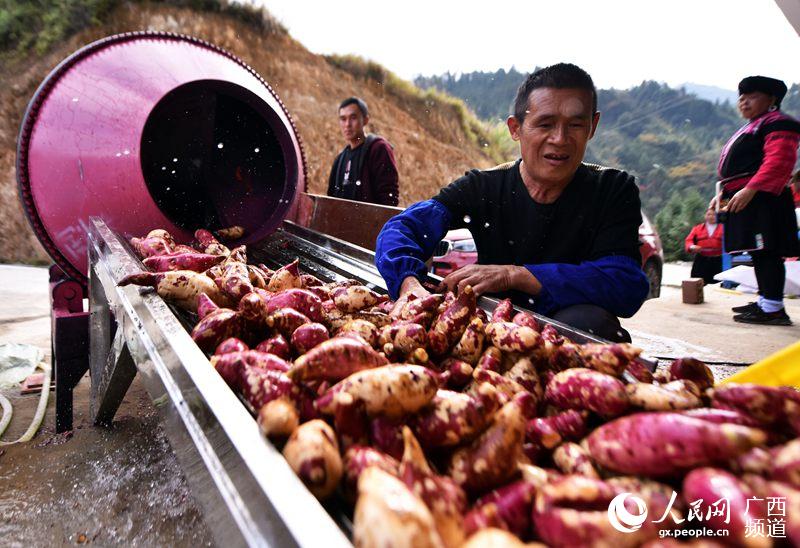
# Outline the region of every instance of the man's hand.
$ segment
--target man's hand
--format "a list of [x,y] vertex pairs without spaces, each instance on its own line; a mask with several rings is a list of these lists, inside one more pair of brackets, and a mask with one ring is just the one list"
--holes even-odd
[[390,316],[397,317],[409,299],[410,295],[415,295],[416,297],[421,299],[430,294],[430,292],[426,289],[422,285],[417,278],[413,276],[409,276],[403,280],[400,289],[398,298],[390,313]]
[[439,288],[445,287],[458,293],[467,285],[471,286],[477,295],[488,293],[497,293],[514,289],[526,292],[534,295],[539,293],[541,286],[534,276],[524,267],[512,265],[468,265],[446,276]]
[[758,191],[752,188],[744,187],[733,195],[726,207],[726,210],[732,213],[737,213],[745,209]]

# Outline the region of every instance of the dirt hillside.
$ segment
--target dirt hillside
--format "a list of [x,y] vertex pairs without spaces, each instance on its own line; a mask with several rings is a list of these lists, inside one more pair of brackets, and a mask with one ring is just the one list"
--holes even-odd
[[130,2],[119,5],[103,24],[85,30],[70,38],[42,57],[31,57],[16,66],[4,67],[0,72],[4,84],[0,89],[0,262],[44,263],[48,259],[29,227],[19,203],[15,171],[16,141],[24,109],[39,83],[58,62],[83,45],[108,35],[135,30],[158,30],[189,34],[207,40],[232,52],[249,64],[270,83],[287,106],[298,126],[307,153],[309,192],[324,193],[331,162],[343,145],[336,118],[336,107],[342,98],[358,94],[369,103],[371,115],[370,131],[383,135],[394,145],[401,179],[401,206],[429,197],[439,188],[472,167],[488,167],[496,163],[487,155],[476,137],[464,123],[458,108],[448,101],[423,100],[420,92],[404,94],[402,86],[389,87],[382,81],[335,63],[322,56],[313,54],[280,28],[266,32],[226,14],[202,12],[156,4]]

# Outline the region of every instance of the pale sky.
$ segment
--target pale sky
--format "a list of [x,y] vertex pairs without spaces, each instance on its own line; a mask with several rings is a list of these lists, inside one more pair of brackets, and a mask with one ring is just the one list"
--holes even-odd
[[314,53],[355,54],[378,62],[405,79],[449,72],[491,71],[516,66],[521,72],[560,61],[574,62],[590,72],[599,88],[628,88],[650,79],[676,86],[689,82],[735,90],[739,80],[747,75],[760,74],[781,78],[788,83],[800,81],[800,38],[773,0],[516,0],[455,1],[447,0],[371,0],[319,1],[283,0],[246,0],[262,4],[288,28],[291,35]]

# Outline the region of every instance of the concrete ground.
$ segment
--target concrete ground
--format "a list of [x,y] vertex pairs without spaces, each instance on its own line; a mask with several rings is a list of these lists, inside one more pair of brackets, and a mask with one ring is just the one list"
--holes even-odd
[[[0,448],[0,537],[3,546],[73,545],[77,544],[153,546],[203,546],[212,544],[212,538],[193,499],[174,454],[161,429],[154,407],[139,381],[135,380],[117,415],[112,429],[93,427],[88,416],[90,383],[87,375],[75,391],[75,429],[70,435],[55,435],[52,397],[42,431],[29,443]],[[661,299],[648,301],[637,315],[622,323],[650,356],[673,358],[690,355],[709,361],[732,363],[750,363],[800,339],[800,301],[788,301],[787,308],[798,324],[789,328],[741,325],[733,322],[728,308],[751,301],[752,297],[706,288],[704,305],[682,305],[678,282],[689,275],[687,265],[667,265]],[[50,333],[47,269],[0,265],[0,342],[37,344],[49,357]],[[20,396],[17,389],[3,392],[14,404],[15,416],[3,440],[16,439],[27,427],[38,402],[38,395]],[[718,378],[730,375],[740,367],[715,367]]]

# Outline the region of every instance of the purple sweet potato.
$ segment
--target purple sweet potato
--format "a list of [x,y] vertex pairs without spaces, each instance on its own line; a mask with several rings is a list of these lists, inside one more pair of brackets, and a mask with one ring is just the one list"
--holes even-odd
[[325,341],[297,359],[289,373],[290,377],[298,381],[321,380],[338,381],[355,373],[363,370],[378,367],[388,363],[385,357],[378,353],[368,345],[349,338],[341,337]]
[[500,405],[496,390],[490,385],[482,385],[477,390],[477,394],[473,396],[448,390],[438,390],[430,405],[424,408],[410,419],[410,425],[420,443],[426,448],[455,446],[471,440],[485,428]]
[[252,407],[257,410],[267,403],[276,399],[286,397],[292,397],[297,391],[293,383],[283,372],[272,369],[263,369],[245,364],[241,371],[240,389],[242,394]]
[[687,501],[703,500],[705,506],[714,507],[716,501],[724,501],[720,508],[720,513],[712,512],[702,516],[705,527],[719,531],[726,530],[726,540],[732,544],[746,546],[761,546],[768,547],[772,545],[771,539],[754,537],[748,533],[748,523],[755,519],[765,520],[767,515],[759,513],[759,504],[751,503],[748,510],[748,499],[754,497],[751,489],[729,472],[715,468],[705,467],[691,470],[683,480],[682,497]]
[[242,296],[238,303],[237,308],[243,320],[247,326],[255,331],[263,331],[267,326],[267,322],[268,314],[266,302],[262,296],[257,292],[253,291]]
[[158,237],[152,237],[140,238],[134,237],[130,239],[131,246],[139,258],[144,259],[151,257],[155,257],[170,254],[172,251],[172,247],[165,239]]
[[267,353],[273,354],[285,360],[289,359],[291,357],[292,353],[291,347],[285,337],[279,333],[262,341],[256,346],[256,350]]
[[523,326],[510,322],[490,322],[486,327],[486,334],[491,344],[503,351],[510,352],[529,353],[535,351],[543,345],[543,340],[540,333],[527,326]]
[[276,311],[283,308],[290,308],[295,310],[306,316],[313,322],[321,322],[323,319],[323,314],[322,301],[314,294],[306,290],[294,288],[281,291],[271,296],[267,303],[267,312],[271,314]]
[[355,312],[372,307],[389,299],[387,295],[381,295],[364,286],[358,285],[355,286],[343,287],[335,289],[331,293],[332,298],[337,308],[345,313],[350,313]]
[[330,338],[326,327],[319,323],[307,323],[296,328],[291,336],[291,344],[299,354],[305,354],[313,348]]
[[212,365],[229,385],[237,390],[241,390],[243,374],[246,367],[252,367],[263,370],[272,370],[284,373],[289,370],[289,364],[277,356],[254,350],[247,350],[239,352],[234,352],[212,356],[211,361]]
[[538,332],[540,329],[539,323],[533,315],[529,313],[520,311],[516,314],[511,321],[515,324],[528,327]]
[[167,242],[171,247],[175,247],[175,242],[173,237],[170,232],[164,229],[153,229],[145,236],[148,238],[161,238]]
[[378,343],[390,359],[401,360],[408,356],[417,348],[427,348],[428,337],[424,327],[416,323],[401,321],[383,327],[380,331],[378,339]]
[[800,488],[800,438],[797,438],[780,447],[773,450],[774,458],[771,469],[770,475],[773,480],[783,482],[796,488]]
[[518,480],[493,491],[477,500],[464,519],[464,526],[466,533],[470,535],[479,530],[491,527],[499,528],[508,531],[521,538],[528,538],[531,525],[531,520],[533,501],[536,490],[536,486],[530,482],[523,480]]
[[501,350],[493,346],[489,346],[482,354],[475,369],[483,369],[499,373],[502,368],[502,362],[503,356]]
[[713,389],[712,402],[712,407],[723,409],[735,410],[751,417],[765,425],[772,425],[784,422],[787,418],[784,411],[785,401],[794,390],[788,387],[776,387],[751,384],[724,384]]
[[467,362],[454,358],[445,358],[440,364],[440,368],[447,373],[447,379],[446,384],[451,387],[459,389],[465,387],[473,379],[473,367]]
[[625,373],[640,382],[649,383],[654,383],[654,376],[650,369],[646,367],[642,361],[638,360],[632,360],[625,369]]
[[303,284],[298,265],[299,261],[296,259],[290,263],[279,268],[271,277],[267,285],[267,290],[274,292],[281,292],[295,288],[301,288]]
[[476,296],[471,286],[466,286],[460,293],[456,300],[449,304],[444,310],[434,321],[428,333],[429,346],[433,355],[444,355],[454,345],[459,341],[476,310]]
[[346,322],[336,333],[337,336],[348,333],[353,333],[358,335],[364,339],[368,344],[374,348],[378,347],[379,341],[379,332],[376,326],[372,323],[366,320],[360,319],[354,319]]
[[625,386],[631,406],[650,411],[671,411],[698,408],[702,405],[699,388],[690,380],[677,380],[666,384],[660,385],[648,383],[632,383]]
[[548,364],[550,368],[555,371],[562,371],[574,368],[586,368],[587,365],[580,350],[580,346],[565,340],[563,343],[552,348],[552,352],[548,358]]
[[477,364],[482,354],[485,337],[485,325],[482,319],[476,316],[470,322],[462,335],[451,352],[452,356],[465,362],[473,366]]
[[761,423],[753,418],[738,411],[723,409],[708,408],[702,407],[700,408],[687,410],[680,413],[687,416],[707,421],[716,424],[730,424],[753,427],[760,427]]
[[541,401],[544,394],[544,390],[537,371],[531,359],[526,357],[520,357],[514,361],[510,368],[504,374],[505,377],[518,383],[535,396],[537,402]]
[[432,317],[444,300],[443,296],[439,294],[433,294],[420,298],[408,299],[405,305],[402,306],[398,318],[402,320],[410,320],[422,314]]
[[387,454],[367,446],[355,445],[345,451],[343,459],[344,472],[343,477],[343,485],[345,493],[348,497],[355,495],[358,479],[363,471],[370,467],[375,466],[394,476],[399,474],[399,461]]
[[334,414],[334,427],[339,439],[341,447],[343,451],[354,445],[364,445],[368,443],[369,439],[369,435],[368,420],[364,403],[347,394],[343,394],[337,401],[337,405]]
[[469,445],[457,449],[451,458],[449,466],[449,475],[466,490],[478,493],[499,487],[513,477],[517,470],[509,463],[516,463],[522,454],[522,445],[525,433],[525,418],[528,407],[532,405],[532,396],[526,392],[515,395],[513,400],[507,403],[494,415],[491,425],[475,440]]
[[266,403],[260,408],[258,413],[257,422],[262,433],[267,437],[271,439],[283,439],[289,436],[298,428],[300,419],[298,411],[295,404],[288,398],[279,398]]
[[203,252],[208,254],[228,256],[230,254],[230,250],[216,239],[210,231],[203,229],[199,229],[195,231],[194,236],[198,243],[200,248]]
[[566,442],[558,446],[553,453],[553,460],[558,469],[565,474],[576,474],[591,478],[600,478],[587,451],[577,444],[572,442]]
[[587,421],[588,412],[582,411],[569,410],[549,417],[540,417],[529,420],[526,426],[526,438],[528,442],[547,449],[551,449],[565,441],[576,441],[582,438],[588,430]]
[[193,312],[197,312],[198,299],[199,295],[204,293],[215,303],[220,306],[226,306],[229,302],[212,280],[203,274],[186,270],[157,273],[143,272],[127,276],[118,282],[119,287],[132,284],[136,285],[154,287],[159,295],[167,301]]
[[651,476],[671,476],[693,468],[723,463],[740,455],[753,447],[763,445],[768,438],[764,430],[729,424],[717,424],[675,413],[661,412],[657,413],[640,413],[620,418],[600,426],[586,438],[587,448],[594,461],[599,465],[610,470],[627,474]]
[[[439,383],[437,374],[424,366],[414,365],[395,364],[363,370],[352,374],[329,390],[317,400],[316,404],[321,413],[330,414],[334,412],[339,398],[347,394],[365,403],[367,412],[370,416],[381,415],[391,418],[397,418],[404,415],[417,412],[435,397]],[[340,342],[348,339],[339,339],[334,341]],[[300,359],[295,362],[296,367]]]
[[270,313],[266,319],[266,325],[284,336],[287,340],[291,339],[293,333],[301,326],[311,323],[310,319],[300,312],[292,308],[281,308]]
[[592,411],[605,418],[617,416],[625,412],[629,406],[629,402],[624,385],[616,377],[585,368],[574,368],[559,372],[547,385],[545,398],[547,402],[561,409],[587,410]]
[[513,380],[495,372],[479,368],[474,370],[473,375],[475,382],[473,390],[478,388],[482,383],[487,383],[493,386],[497,391],[501,404],[508,403],[517,393],[526,393],[530,394],[533,402],[532,409],[533,411],[538,404],[538,400],[535,395],[527,391],[525,387]]
[[487,527],[474,532],[460,548],[548,548],[544,544],[536,542],[523,543],[518,537],[503,529],[495,527]]
[[201,293],[197,298],[197,314],[200,320],[201,320],[211,313],[221,308],[210,298],[204,293]]
[[603,373],[617,377],[621,376],[628,364],[639,356],[641,349],[635,347],[628,343],[600,344],[591,343],[578,346],[580,352],[587,367]]
[[358,482],[358,498],[354,513],[353,542],[356,547],[390,547],[441,548],[445,546],[437,531],[432,514],[423,501],[408,488],[401,480],[377,467],[370,467],[363,472]]
[[239,315],[236,311],[225,308],[220,308],[205,317],[196,324],[191,334],[192,338],[199,347],[206,352],[212,352],[221,342],[230,337],[237,337],[241,335],[242,325],[241,319]]
[[369,436],[371,444],[380,451],[394,458],[399,460],[402,456],[404,449],[404,443],[402,431],[405,421],[404,419],[392,419],[382,416],[378,416],[370,420],[369,425]]
[[150,270],[156,272],[160,272],[180,270],[189,270],[197,272],[203,272],[225,260],[224,256],[217,256],[208,254],[204,254],[196,253],[182,253],[147,257],[143,261],[144,266]]
[[714,378],[713,373],[709,367],[702,361],[692,358],[684,358],[673,361],[669,368],[669,376],[670,380],[676,380],[683,379],[692,381],[703,391],[714,386]]
[[740,455],[729,463],[729,468],[738,473],[758,474],[767,477],[772,467],[773,457],[772,451],[761,447],[754,447],[754,448]]
[[335,434],[329,425],[321,420],[312,420],[301,425],[293,432],[283,449],[283,454],[290,466],[317,499],[323,500],[329,497],[335,490],[342,475],[342,463]]
[[491,318],[491,322],[510,322],[514,311],[512,303],[510,299],[504,299],[499,301],[492,313]]
[[247,268],[249,279],[254,288],[258,288],[266,290],[268,277],[264,273],[260,268],[254,265],[249,265],[248,263]]
[[301,276],[302,288],[319,287],[324,285],[324,282],[315,276],[310,274],[302,274]]
[[235,337],[231,337],[222,341],[216,348],[214,352],[215,355],[219,355],[236,352],[241,352],[249,350],[247,344]]

